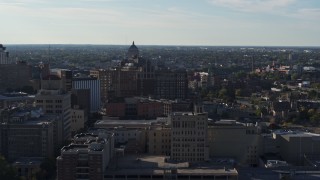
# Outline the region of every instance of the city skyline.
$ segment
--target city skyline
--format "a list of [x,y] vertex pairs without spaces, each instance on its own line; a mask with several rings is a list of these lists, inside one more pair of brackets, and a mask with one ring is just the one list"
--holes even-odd
[[114,45],[129,44],[134,40],[140,45],[184,45],[241,46],[319,46],[320,38],[317,34],[320,30],[320,24],[316,22],[320,17],[320,2],[315,0],[300,1],[296,0],[206,0],[194,1],[190,0],[164,1],[154,1],[138,0],[134,1],[124,0],[83,0],[66,2],[59,0],[52,2],[48,0],[0,0],[0,14],[3,19],[2,23],[6,26],[0,30],[1,37],[1,43],[6,44],[110,44]]

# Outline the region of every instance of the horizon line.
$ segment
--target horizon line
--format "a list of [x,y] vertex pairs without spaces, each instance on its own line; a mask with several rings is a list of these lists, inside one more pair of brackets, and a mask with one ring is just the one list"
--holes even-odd
[[[193,47],[235,47],[307,47],[320,48],[320,45],[199,45],[195,44],[193,45],[191,44],[185,45],[171,44],[173,45],[165,44],[135,44],[138,46],[174,46]],[[2,44],[8,46],[17,45],[95,45],[100,46],[98,45],[111,46],[131,46],[131,44],[110,44],[92,43],[11,43],[7,44]]]

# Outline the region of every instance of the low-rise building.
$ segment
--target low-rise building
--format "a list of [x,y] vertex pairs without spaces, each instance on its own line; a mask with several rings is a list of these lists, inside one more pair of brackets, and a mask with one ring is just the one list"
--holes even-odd
[[52,115],[41,115],[38,110],[23,110],[11,110],[7,116],[0,124],[0,151],[9,161],[13,161],[21,157],[53,157],[54,149],[57,148],[54,143],[56,134],[58,130],[56,125],[59,117]]
[[248,124],[240,123],[234,120],[221,120],[208,127],[208,137],[209,151],[210,157],[230,157],[235,159],[239,163],[243,165],[248,165],[257,166],[260,153],[260,137],[259,133],[258,128],[252,124]]
[[43,158],[39,157],[24,157],[16,160],[12,165],[16,168],[17,172],[17,175],[20,177],[24,177],[27,179],[32,179],[35,175],[37,173],[41,170],[41,163],[43,162]]
[[99,135],[87,134],[79,134],[74,137],[74,142],[69,145],[62,148],[61,151],[61,155],[57,159],[57,178],[60,180],[67,180],[86,179],[103,180],[106,171],[110,161],[113,156],[114,148],[114,134],[110,133],[100,133]]
[[305,160],[305,156],[308,155],[310,156],[315,155],[319,155],[320,149],[320,134],[298,131],[277,131],[273,133],[273,137],[279,147],[279,154],[282,158],[284,160],[291,164],[296,165],[303,165]]

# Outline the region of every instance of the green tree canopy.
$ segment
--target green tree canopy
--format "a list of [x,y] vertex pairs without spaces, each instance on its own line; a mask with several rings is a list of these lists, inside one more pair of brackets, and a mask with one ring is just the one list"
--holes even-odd
[[10,165],[5,159],[4,157],[0,156],[0,179],[3,180],[18,180],[20,179],[17,175],[15,168]]

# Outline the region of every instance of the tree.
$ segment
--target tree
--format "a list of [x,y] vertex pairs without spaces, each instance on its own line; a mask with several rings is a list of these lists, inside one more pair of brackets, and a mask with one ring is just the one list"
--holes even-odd
[[318,113],[313,114],[310,118],[310,122],[313,124],[318,125],[320,120],[320,114]]
[[291,76],[291,80],[295,80],[298,79],[298,74],[297,73],[293,73]]
[[15,168],[13,167],[9,164],[7,162],[4,157],[0,156],[0,179],[3,180],[20,180],[20,179],[17,174]]
[[235,94],[237,96],[243,96],[243,90],[241,89],[236,89]]
[[54,176],[56,171],[56,166],[55,159],[46,158],[41,164],[40,166],[41,170],[36,174],[36,176],[38,180],[53,179]]
[[308,97],[312,99],[316,99],[318,94],[317,91],[313,90],[312,90],[308,92]]

